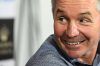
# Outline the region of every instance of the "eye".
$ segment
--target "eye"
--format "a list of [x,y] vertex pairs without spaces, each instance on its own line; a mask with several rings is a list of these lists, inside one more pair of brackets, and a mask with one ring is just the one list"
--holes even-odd
[[62,24],[66,24],[67,23],[67,19],[63,16],[59,16],[61,17],[58,17],[59,22]]
[[79,22],[83,24],[87,24],[92,23],[92,20],[91,19],[86,17],[83,17],[79,19]]
[[81,18],[78,20],[82,23],[86,23],[90,22],[91,24],[92,20],[91,19],[84,17],[82,18]]

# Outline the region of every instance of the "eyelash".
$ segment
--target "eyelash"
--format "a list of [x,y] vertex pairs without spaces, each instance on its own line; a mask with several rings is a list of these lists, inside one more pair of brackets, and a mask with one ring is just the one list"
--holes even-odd
[[84,17],[80,18],[79,17],[79,21],[82,23],[86,23],[91,22],[93,21],[89,18]]
[[64,24],[67,23],[67,18],[64,16],[59,16],[58,19],[60,22],[60,23]]
[[[79,19],[78,17],[78,21],[80,24],[89,25],[87,24],[92,23],[92,20],[90,18],[86,17],[80,17]],[[63,24],[63,25],[67,23],[69,22],[67,21],[71,21],[69,19],[64,16],[59,16],[58,19],[59,23]]]

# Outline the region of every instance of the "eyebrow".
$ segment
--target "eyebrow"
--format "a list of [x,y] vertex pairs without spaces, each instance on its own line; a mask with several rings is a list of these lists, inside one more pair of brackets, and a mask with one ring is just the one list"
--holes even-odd
[[[88,11],[84,13],[80,13],[79,15],[93,15]],[[62,9],[57,9],[57,13],[60,12],[65,12],[61,10]]]
[[[92,18],[92,14],[88,11],[86,12],[85,12],[78,14],[81,16],[83,15],[86,16],[84,15],[89,16]],[[64,13],[64,11],[58,8],[56,14],[59,13]]]
[[60,12],[65,12],[61,10],[62,9],[57,9],[57,13]]
[[92,14],[89,12],[84,12],[86,13],[81,13],[78,15],[88,15],[92,17]]
[[56,16],[59,12],[60,13],[64,14],[64,11],[58,8],[56,12]]

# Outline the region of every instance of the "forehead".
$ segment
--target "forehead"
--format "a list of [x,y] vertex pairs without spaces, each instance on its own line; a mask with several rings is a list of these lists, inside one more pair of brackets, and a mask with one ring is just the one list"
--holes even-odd
[[71,4],[75,4],[82,3],[80,4],[84,3],[83,4],[85,3],[92,4],[98,1],[96,0],[56,0],[57,4],[58,2],[62,3]]
[[59,6],[66,7],[67,6],[73,8],[71,7],[76,7],[87,8],[96,7],[97,0],[56,0],[56,5]]
[[97,0],[56,0],[56,7],[55,11],[57,11],[59,9],[63,11],[69,13],[67,14],[71,13],[73,15],[78,14],[76,13],[83,12],[84,13],[86,11],[91,11],[91,13],[92,13],[96,12],[96,8]]

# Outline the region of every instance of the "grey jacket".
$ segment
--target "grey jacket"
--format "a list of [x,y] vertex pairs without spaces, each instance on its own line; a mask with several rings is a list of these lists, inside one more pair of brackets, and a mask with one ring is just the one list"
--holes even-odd
[[[55,41],[55,36],[53,35],[51,35],[42,45],[38,51],[33,55],[27,63],[26,66],[76,66],[70,61],[74,59],[69,58],[57,45]],[[97,54],[93,63],[93,66],[100,66],[100,55],[98,54]]]

